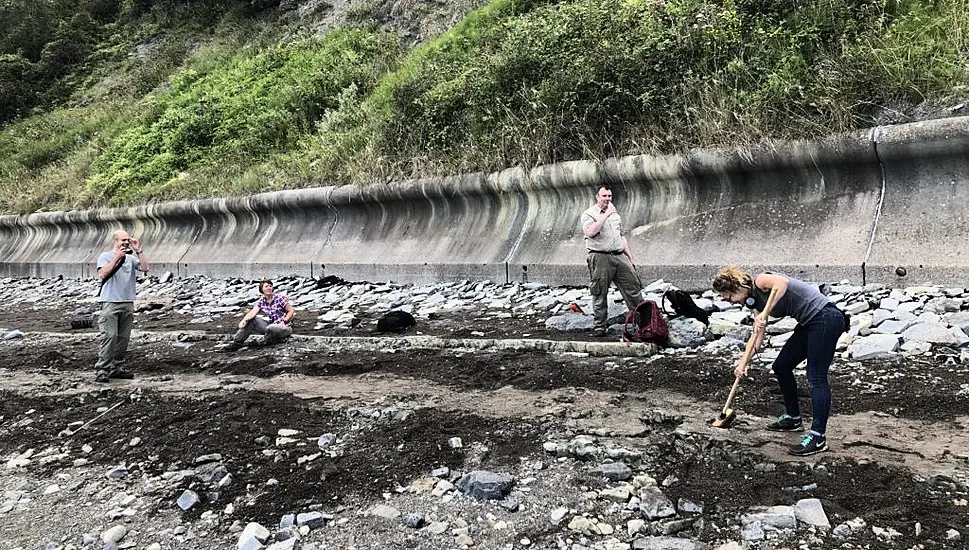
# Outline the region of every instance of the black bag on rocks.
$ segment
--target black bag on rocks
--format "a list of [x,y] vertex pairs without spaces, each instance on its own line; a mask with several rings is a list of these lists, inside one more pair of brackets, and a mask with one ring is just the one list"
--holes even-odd
[[320,289],[324,288],[338,284],[342,284],[346,282],[345,280],[337,276],[333,275],[328,275],[316,281],[316,288]]
[[387,313],[377,321],[377,332],[403,332],[416,324],[416,320],[410,313],[399,310],[395,310]]
[[689,293],[676,289],[672,289],[665,292],[663,296],[663,309],[665,310],[666,301],[669,301],[674,311],[677,315],[696,319],[709,326],[709,318],[711,313],[699,307],[693,300]]

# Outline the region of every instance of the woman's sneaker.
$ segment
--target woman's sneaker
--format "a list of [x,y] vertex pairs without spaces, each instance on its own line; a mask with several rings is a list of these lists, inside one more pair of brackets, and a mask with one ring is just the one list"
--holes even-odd
[[826,439],[824,435],[818,435],[809,433],[804,436],[799,444],[790,447],[789,453],[796,456],[807,456],[826,451],[827,450]]
[[767,425],[766,428],[772,431],[783,431],[787,432],[792,431],[803,431],[803,426],[802,419],[799,417],[795,418],[790,416],[785,413],[780,416],[777,420]]

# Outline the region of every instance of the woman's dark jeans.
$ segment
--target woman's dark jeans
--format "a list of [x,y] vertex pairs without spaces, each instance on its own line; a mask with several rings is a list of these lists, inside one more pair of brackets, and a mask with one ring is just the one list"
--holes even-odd
[[787,414],[793,417],[801,416],[797,396],[797,384],[793,371],[800,362],[807,358],[807,379],[811,389],[813,421],[812,430],[821,434],[825,433],[827,420],[830,412],[831,394],[828,379],[828,371],[834,357],[836,346],[840,336],[846,330],[844,314],[831,303],[822,308],[808,323],[798,325],[774,362],[773,366],[784,401]]

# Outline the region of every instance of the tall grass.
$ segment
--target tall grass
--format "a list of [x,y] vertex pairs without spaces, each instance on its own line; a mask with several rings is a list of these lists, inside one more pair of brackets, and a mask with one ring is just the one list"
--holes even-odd
[[134,105],[124,101],[113,101],[72,108],[61,108],[7,125],[0,130],[0,211],[23,213],[48,210],[84,208],[98,204],[87,192],[86,180],[90,173],[91,163],[98,155],[131,120]]
[[350,89],[365,93],[386,69],[386,63],[395,61],[393,36],[356,29],[342,29],[322,37],[310,36],[262,47],[244,47],[230,58],[214,63],[203,55],[172,80],[170,89],[149,95],[141,104],[143,115],[139,123],[125,133],[97,159],[88,189],[110,204],[191,196],[203,189],[209,192],[232,189],[233,175],[243,173],[245,167],[291,148],[304,136],[311,132],[316,121],[327,111],[338,107],[339,97]]
[[570,2],[493,2],[435,41],[413,52],[398,71],[387,75],[372,95],[325,119],[307,152],[318,161],[309,175],[319,180],[365,182],[520,165],[528,166],[582,157],[600,157],[636,152],[669,152],[708,145],[818,136],[873,124],[881,108],[966,92],[965,44],[966,14],[964,0],[933,2],[794,0],[676,1],[578,0]]

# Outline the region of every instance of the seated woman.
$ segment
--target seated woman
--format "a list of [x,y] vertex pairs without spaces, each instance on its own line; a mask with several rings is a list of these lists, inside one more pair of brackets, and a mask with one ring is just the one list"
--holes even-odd
[[277,344],[286,341],[292,334],[292,328],[288,324],[294,316],[294,310],[288,298],[284,295],[273,292],[273,283],[269,280],[262,280],[259,284],[259,290],[262,295],[245,315],[239,323],[239,329],[226,349],[231,350],[237,350],[244,346],[247,338],[254,333],[264,335],[263,343],[267,345]]
[[[720,270],[713,282],[713,288],[723,299],[733,303],[745,305],[754,310],[754,322],[755,353],[762,345],[767,323],[759,317],[772,290],[777,289],[776,301],[770,314],[777,317],[791,316],[799,322],[773,363],[773,367],[784,401],[786,412],[765,427],[770,431],[803,431],[803,426],[797,396],[797,384],[793,371],[800,362],[807,359],[807,379],[811,390],[813,419],[810,432],[803,437],[800,443],[791,447],[788,452],[797,456],[805,456],[826,451],[826,425],[830,410],[831,396],[828,373],[840,335],[848,329],[846,316],[816,287],[780,274],[762,273],[754,277],[734,266],[729,266]],[[738,364],[734,374],[739,377],[746,376],[746,367]]]

